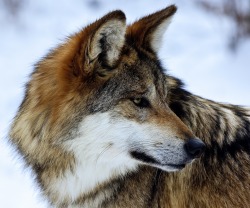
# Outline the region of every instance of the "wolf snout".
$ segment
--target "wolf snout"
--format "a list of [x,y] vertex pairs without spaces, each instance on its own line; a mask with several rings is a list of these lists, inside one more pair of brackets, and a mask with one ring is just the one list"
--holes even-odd
[[199,158],[205,150],[206,147],[204,143],[199,139],[189,139],[185,144],[185,146],[184,144],[185,149],[189,155],[193,158]]

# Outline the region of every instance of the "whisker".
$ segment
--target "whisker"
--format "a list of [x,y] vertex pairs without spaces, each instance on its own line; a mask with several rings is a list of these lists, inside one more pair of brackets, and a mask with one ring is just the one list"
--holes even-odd
[[112,145],[110,144],[108,144],[103,150],[103,151],[99,153],[96,160],[96,165],[99,159],[104,153],[110,149]]

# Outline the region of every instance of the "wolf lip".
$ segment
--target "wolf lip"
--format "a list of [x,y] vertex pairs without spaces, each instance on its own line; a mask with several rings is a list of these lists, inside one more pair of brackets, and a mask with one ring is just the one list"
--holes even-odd
[[177,165],[173,164],[168,164],[165,166],[168,166],[175,169],[181,169],[185,168],[186,164],[181,164]]

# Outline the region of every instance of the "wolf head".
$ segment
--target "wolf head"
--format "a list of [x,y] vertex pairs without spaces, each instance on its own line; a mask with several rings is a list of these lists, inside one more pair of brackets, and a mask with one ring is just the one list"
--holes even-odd
[[46,57],[38,63],[27,86],[26,95],[12,127],[11,136],[26,159],[36,170],[47,169],[45,163],[55,164],[56,169],[62,171],[73,166],[70,161],[76,163],[100,163],[112,166],[117,169],[132,168],[140,164],[145,164],[163,169],[167,171],[178,171],[195,158],[200,156],[204,148],[204,144],[198,139],[171,110],[168,105],[168,83],[157,55],[159,48],[162,44],[162,37],[176,9],[174,5],[153,14],[147,16],[128,26],[126,24],[126,19],[123,11],[115,11],[110,13],[68,38],[66,42],[55,49]]

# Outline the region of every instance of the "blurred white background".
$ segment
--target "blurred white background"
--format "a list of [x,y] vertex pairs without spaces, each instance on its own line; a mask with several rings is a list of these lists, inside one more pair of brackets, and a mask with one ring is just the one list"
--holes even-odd
[[235,28],[229,18],[212,14],[205,11],[195,1],[175,0],[170,1],[164,0],[73,0],[48,0],[38,1],[24,0],[18,4],[5,4],[16,2],[12,0],[0,0],[0,7],[0,134],[0,208],[44,208],[48,206],[45,201],[40,195],[29,170],[24,168],[22,161],[14,154],[6,139],[10,122],[23,98],[24,92],[24,86],[36,62],[47,53],[49,49],[55,46],[67,36],[77,31],[111,10],[120,9],[126,12],[128,24],[143,16],[161,9],[173,3],[178,6],[178,10],[164,38],[165,41],[159,53],[167,72],[180,78],[186,83],[186,88],[190,91],[201,96],[217,101],[243,105],[250,105],[250,83],[250,41],[246,39],[238,44],[237,49],[232,50],[228,47],[232,32]]

